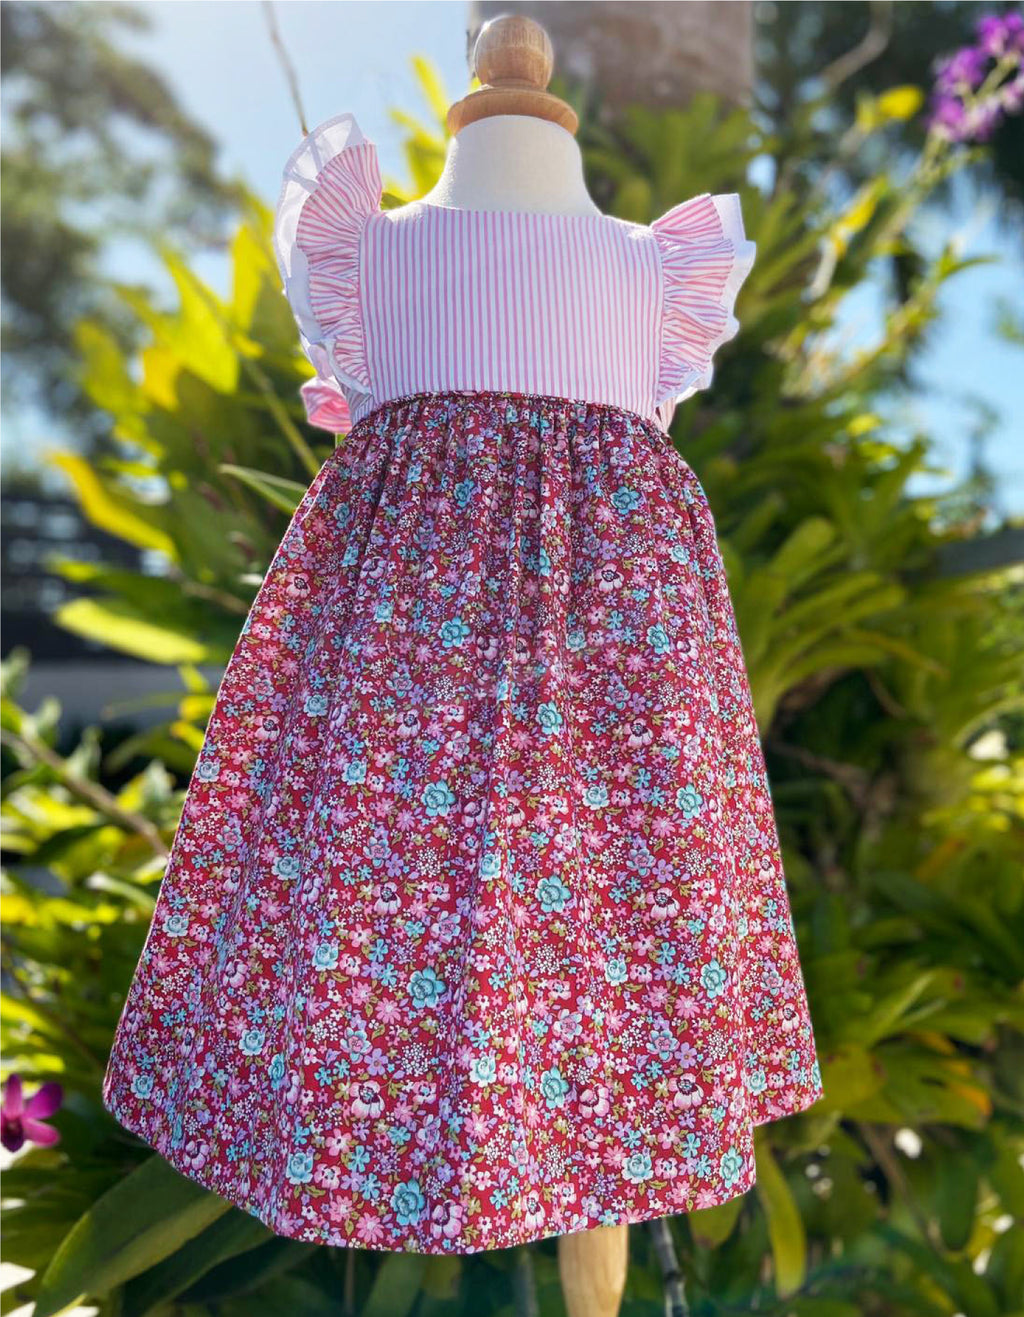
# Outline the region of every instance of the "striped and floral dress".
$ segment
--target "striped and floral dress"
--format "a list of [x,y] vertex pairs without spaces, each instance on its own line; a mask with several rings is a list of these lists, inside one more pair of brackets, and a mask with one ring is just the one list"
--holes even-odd
[[823,1093],[762,751],[714,521],[700,481],[666,434],[676,404],[711,383],[713,353],[739,330],[732,306],[754,259],[735,193],[694,195],[648,226],[609,216],[462,210],[421,201],[385,211],[376,147],[344,113],[313,130],[287,161],[273,235],[283,286],[315,373],[302,391],[310,424],[345,435],[307,489],[267,570],[219,689],[145,943],[116,1033],[102,1093],[110,1113],[182,1172],[292,1239],[376,1249],[463,1254],[721,1204],[754,1184],[754,1127],[806,1109]]

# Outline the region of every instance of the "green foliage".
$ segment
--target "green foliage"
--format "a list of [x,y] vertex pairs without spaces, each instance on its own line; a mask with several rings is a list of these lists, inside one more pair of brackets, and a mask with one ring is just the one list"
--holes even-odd
[[[876,346],[853,354],[833,345],[842,299],[906,239],[906,186],[881,176],[838,218],[816,198],[743,189],[743,209],[759,255],[737,308],[744,332],[718,355],[714,389],[680,407],[673,433],[706,488],[715,513],[766,749],[827,1097],[801,1116],[758,1128],[756,1193],[670,1222],[695,1311],[836,1317],[906,1314],[1011,1317],[1024,1311],[1024,1134],[1024,789],[1020,564],[971,572],[966,551],[984,515],[969,486],[944,495],[915,492],[931,468],[927,435],[898,443],[889,411],[909,355],[937,314],[938,292],[965,264],[945,249],[886,315]],[[80,327],[84,387],[110,415],[119,450],[95,469],[58,457],[92,520],[160,557],[160,575],[64,564],[93,593],[64,610],[65,625],[176,668],[185,689],[166,725],[101,763],[94,732],[66,757],[57,753],[57,707],[26,713],[16,701],[22,660],[7,665],[3,706],[6,846],[3,1037],[5,1065],[32,1082],[58,1076],[67,1090],[58,1147],[28,1152],[8,1174],[7,1259],[40,1273],[17,1288],[44,1313],[83,1293],[109,1314],[412,1313],[510,1314],[515,1251],[443,1260],[319,1248],[267,1235],[255,1220],[183,1184],[103,1112],[97,1089],[119,1009],[144,937],[182,796],[168,769],[188,770],[213,698],[191,664],[225,661],[290,511],[326,453],[304,427],[297,387],[308,374],[269,253],[269,214],[256,203],[233,244],[234,293],[224,305],[168,252],[182,301],[170,316],[123,291],[152,336],[136,380],[98,325]],[[751,157],[771,148],[740,110],[720,118],[704,96],[685,112],[631,114],[617,134],[595,129],[584,145],[590,174],[622,214],[645,221],[687,194],[730,189]],[[660,1271],[646,1231],[633,1229],[625,1317],[663,1312]],[[430,183],[443,155],[443,126],[408,123],[408,159],[417,190]],[[530,1247],[541,1314],[561,1312],[554,1239]],[[864,135],[914,108],[906,89],[860,113]],[[153,759],[115,793],[103,785],[135,753]],[[438,119],[448,98],[427,86]]]

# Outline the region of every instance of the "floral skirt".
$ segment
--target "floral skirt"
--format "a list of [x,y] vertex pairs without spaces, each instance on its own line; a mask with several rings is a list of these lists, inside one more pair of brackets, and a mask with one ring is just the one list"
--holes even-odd
[[712,514],[697,476],[657,425],[610,405],[513,392],[406,394],[364,416],[322,466],[295,512],[250,611],[218,692],[146,940],[118,1027],[102,1091],[108,1111],[179,1170],[288,1237],[330,1245],[434,1253],[468,1253],[713,1206],[754,1184],[753,1127],[809,1107],[823,1091],[757,725]]

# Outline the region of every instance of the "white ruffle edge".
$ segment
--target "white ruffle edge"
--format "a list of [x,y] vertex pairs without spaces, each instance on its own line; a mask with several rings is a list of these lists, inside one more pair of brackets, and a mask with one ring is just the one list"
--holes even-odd
[[364,136],[352,112],[344,112],[320,124],[303,139],[286,161],[273,227],[273,245],[284,292],[297,322],[302,348],[318,373],[300,389],[310,424],[337,432],[349,428],[352,411],[371,391],[359,297],[359,253],[362,230],[367,218],[378,210],[383,188],[375,144]]
[[733,312],[739,289],[753,266],[757,244],[745,236],[739,193],[718,194],[703,193],[678,204],[651,224],[661,256],[663,295],[662,335],[656,403],[665,427],[677,403],[711,384],[714,368],[713,357],[719,347],[737,334],[740,325]]

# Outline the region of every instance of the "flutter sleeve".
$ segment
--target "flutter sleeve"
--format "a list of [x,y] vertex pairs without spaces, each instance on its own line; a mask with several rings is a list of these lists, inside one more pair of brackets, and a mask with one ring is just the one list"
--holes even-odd
[[309,423],[334,432],[349,430],[353,405],[371,392],[359,287],[361,238],[365,224],[380,208],[382,181],[375,144],[363,135],[353,115],[347,112],[331,118],[311,131],[288,158],[275,215],[272,239],[283,288],[298,325],[301,345],[317,373],[300,388]]
[[666,426],[676,405],[691,394],[710,385],[713,374],[713,357],[718,348],[736,334],[740,325],[733,312],[736,297],[753,264],[757,245],[745,237],[739,193],[702,193],[678,204],[650,224],[660,252],[663,298],[663,308],[656,404]]

